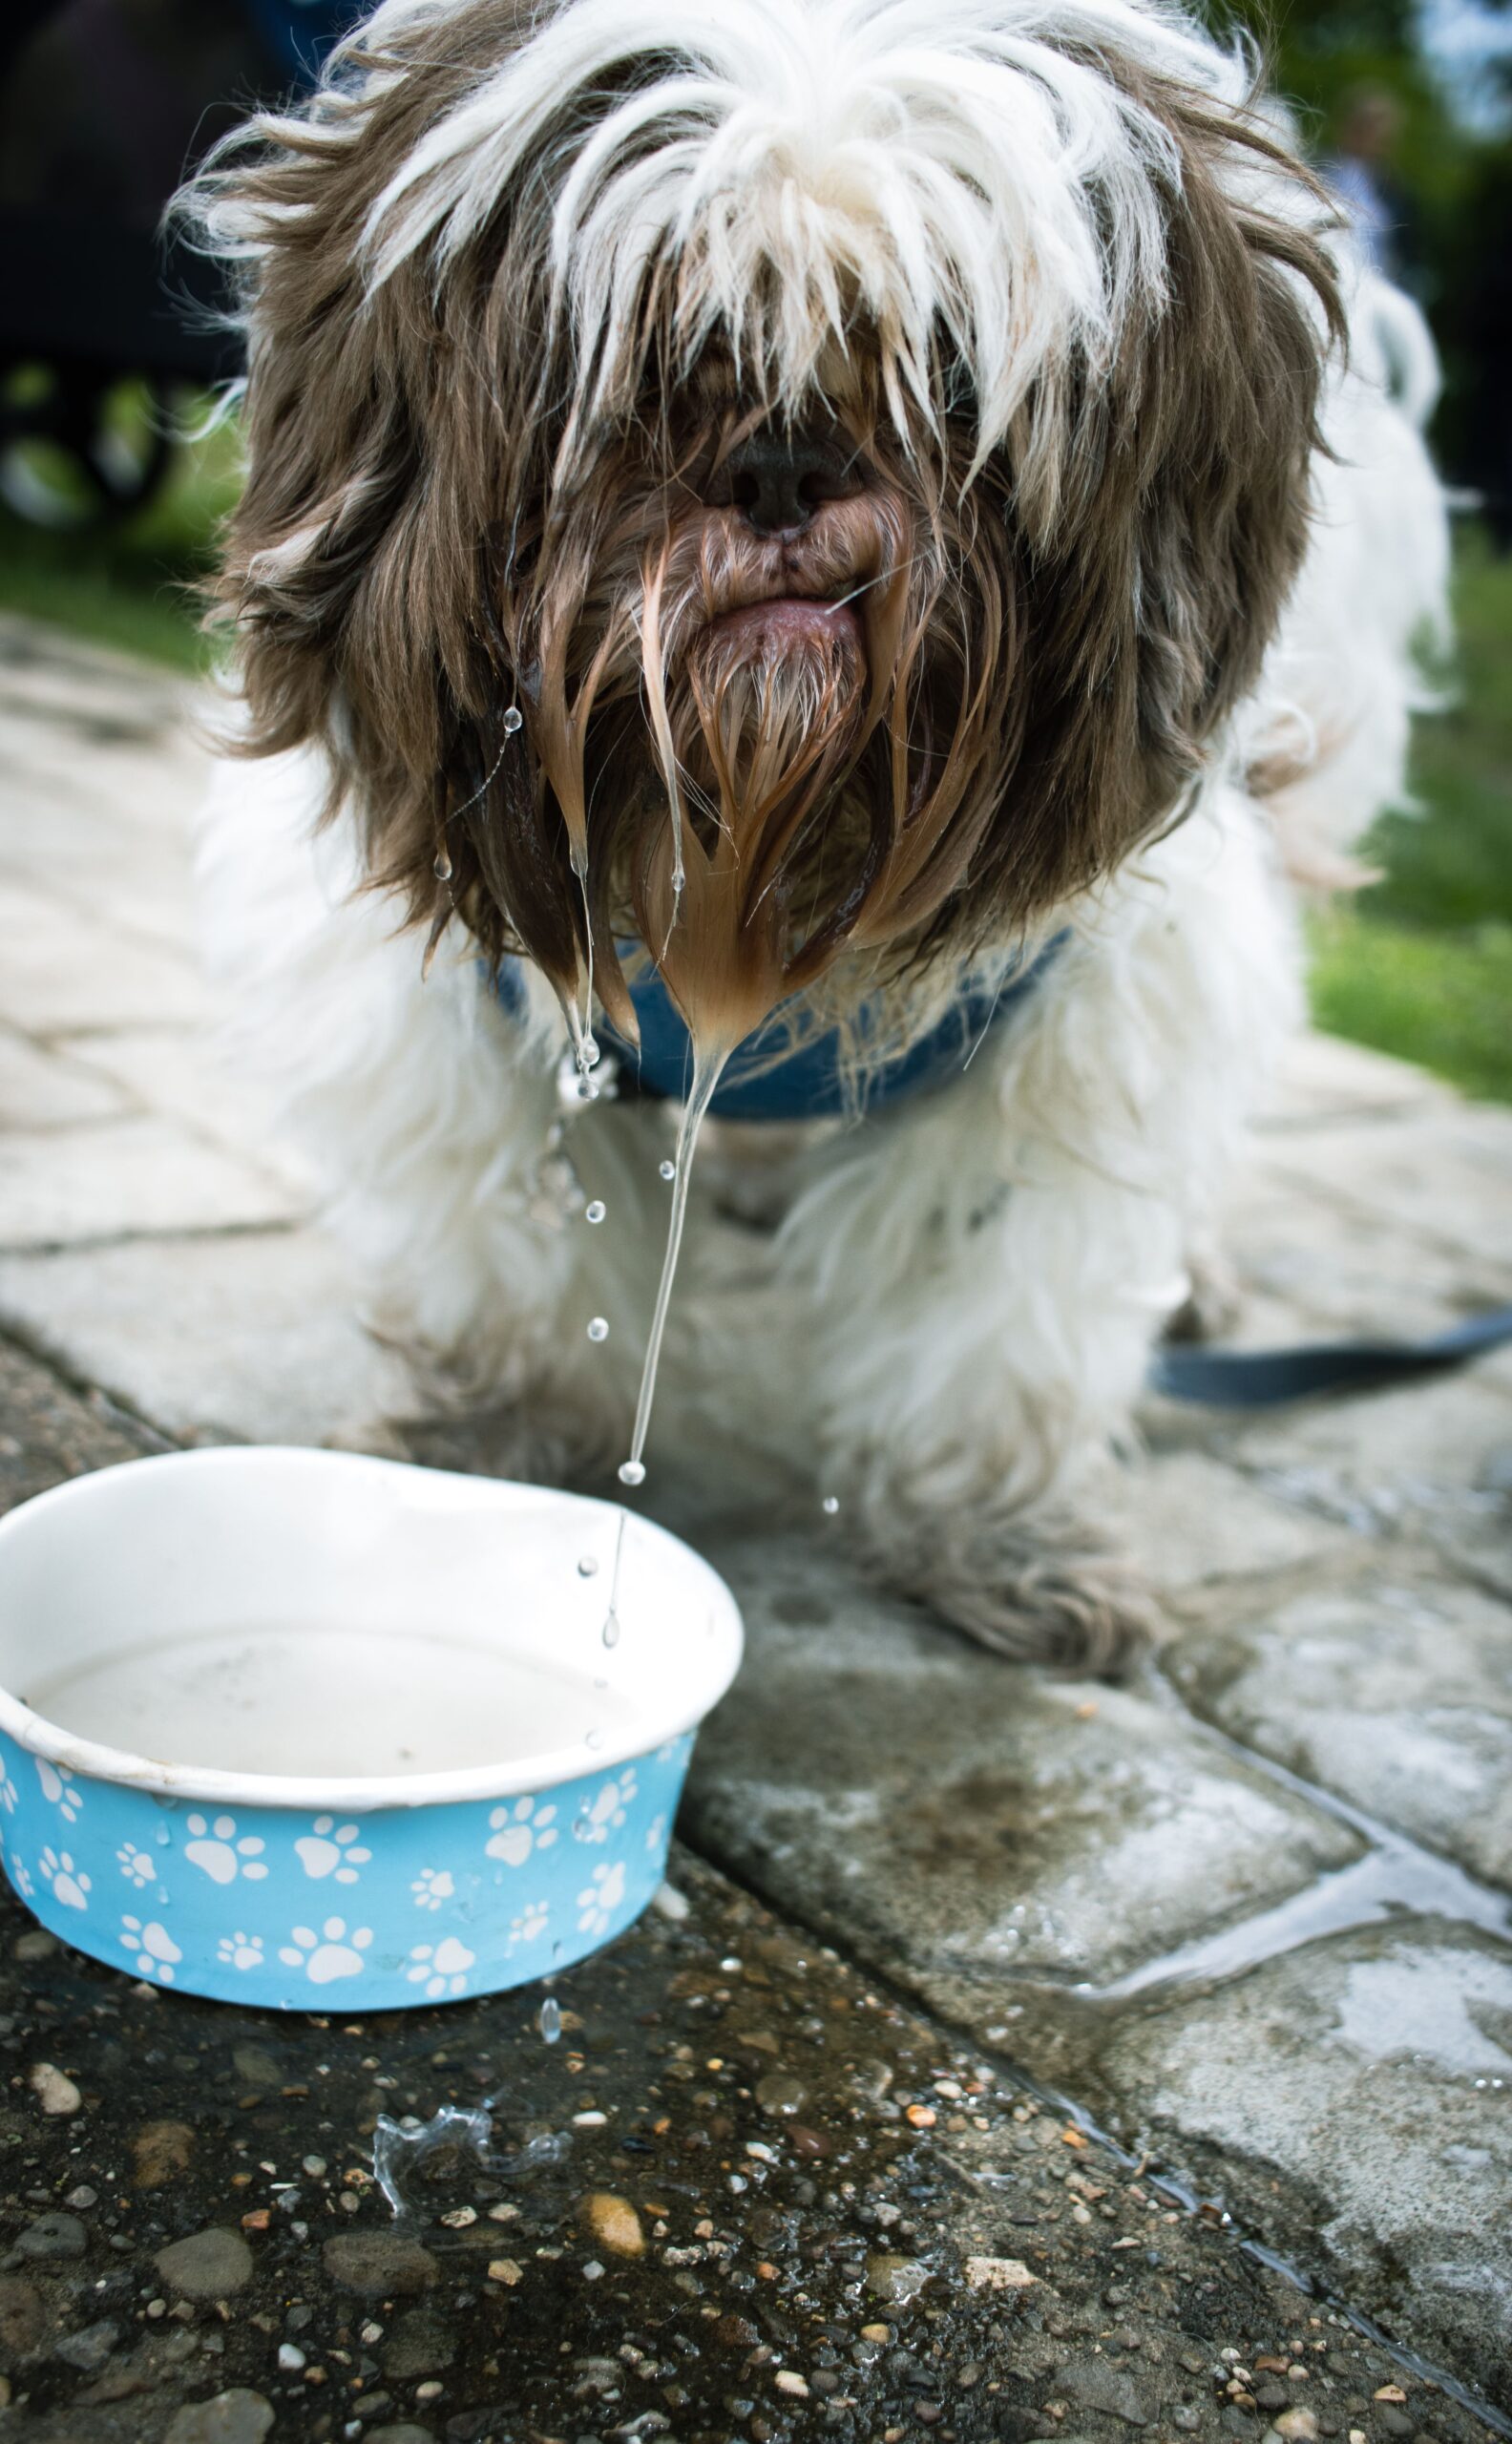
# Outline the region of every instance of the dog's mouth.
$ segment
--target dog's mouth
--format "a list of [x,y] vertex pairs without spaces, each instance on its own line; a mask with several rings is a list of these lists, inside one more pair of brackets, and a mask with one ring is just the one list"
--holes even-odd
[[793,592],[775,594],[727,609],[711,622],[711,632],[724,645],[744,655],[767,660],[810,650],[859,650],[862,643],[862,624],[850,595],[818,596]]

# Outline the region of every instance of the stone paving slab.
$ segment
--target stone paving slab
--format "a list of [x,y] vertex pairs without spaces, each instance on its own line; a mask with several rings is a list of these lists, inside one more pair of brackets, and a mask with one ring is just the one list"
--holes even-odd
[[127,1106],[126,1097],[108,1079],[12,1030],[0,1026],[0,1130],[67,1127],[80,1122],[118,1116]]
[[8,1130],[0,1173],[0,1248],[10,1252],[170,1233],[247,1229],[291,1219],[297,1210],[290,1191],[247,1161],[157,1115],[133,1115],[66,1131]]
[[1235,1738],[1314,1783],[1323,1783],[1378,1820],[1397,1826],[1490,1883],[1512,1887],[1512,1688],[1506,1607],[1471,1587],[1376,1568],[1337,1590],[1306,1588],[1269,1605],[1250,1605],[1230,1594],[1210,1606],[1202,1635],[1173,1641],[1166,1668],[1194,1709]]
[[972,1994],[978,2030],[1001,2018],[1021,1979],[1106,1983],[1231,1918],[1262,1909],[1358,1855],[1357,1838],[1135,1692],[1020,1672],[940,1631],[914,1609],[874,1594],[862,1612],[844,1556],[766,1537],[711,1553],[743,1605],[750,1656],[737,1695],[709,1722],[697,1753],[688,1819],[691,1837],[743,1877],[928,1993],[940,1976]]
[[355,1319],[352,1286],[332,1245],[308,1230],[129,1240],[115,1245],[39,1255],[0,1255],[0,1322],[48,1353],[73,1376],[96,1384],[177,1441],[318,1443],[394,1406],[402,1387],[391,1362],[363,1335]]

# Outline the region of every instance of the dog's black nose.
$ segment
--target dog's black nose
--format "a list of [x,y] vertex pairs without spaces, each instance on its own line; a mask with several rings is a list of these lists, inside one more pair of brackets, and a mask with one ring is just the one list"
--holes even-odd
[[732,451],[715,477],[710,495],[717,505],[731,505],[756,532],[766,537],[803,531],[825,501],[849,495],[860,488],[853,471],[853,455],[832,439],[766,429],[753,433]]

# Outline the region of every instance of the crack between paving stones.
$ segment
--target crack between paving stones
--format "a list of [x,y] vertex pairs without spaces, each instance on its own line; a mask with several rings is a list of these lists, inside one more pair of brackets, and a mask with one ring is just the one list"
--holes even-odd
[[0,1324],[0,1345],[7,1345],[47,1373],[62,1388],[85,1402],[95,1415],[132,1434],[146,1439],[164,1453],[190,1447],[123,1398],[106,1390],[71,1366],[47,1342],[11,1317]]
[[[309,1227],[306,1216],[233,1223],[122,1232],[71,1239],[12,1242],[0,1247],[0,1261],[105,1254],[142,1245],[166,1247],[274,1235],[290,1236]],[[13,1324],[7,1318],[3,1329],[14,1330]]]

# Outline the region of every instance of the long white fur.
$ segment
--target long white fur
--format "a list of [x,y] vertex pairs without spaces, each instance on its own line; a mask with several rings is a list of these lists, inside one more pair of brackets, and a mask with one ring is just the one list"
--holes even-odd
[[[1312,547],[1281,637],[1185,823],[1060,916],[1074,938],[1031,1001],[988,1040],[957,1085],[848,1133],[817,1132],[781,1232],[769,1238],[722,1222],[698,1186],[649,1457],[686,1471],[727,1450],[733,1383],[744,1443],[847,1503],[852,1531],[881,1566],[996,1633],[1063,1524],[1129,1409],[1276,1046],[1300,1011],[1299,955],[1272,812],[1244,793],[1246,761],[1309,741],[1312,762],[1281,809],[1288,851],[1337,853],[1400,795],[1418,632],[1441,613],[1444,515],[1414,418],[1426,388],[1420,346],[1396,302],[1365,284],[1356,300],[1354,364],[1334,380]],[[1130,288],[1161,280],[1152,193],[1172,169],[1162,144],[1091,71],[1043,48],[1042,35],[1073,26],[1231,104],[1242,99],[1243,70],[1176,14],[1118,0],[762,0],[569,1],[422,146],[378,204],[368,234],[375,281],[411,249],[461,244],[541,118],[630,49],[682,61],[615,114],[583,156],[556,217],[562,309],[603,336],[598,369],[623,362],[628,301],[647,254],[693,246],[689,340],[717,321],[758,352],[779,396],[808,386],[853,281],[892,335],[903,379],[925,397],[938,316],[976,381],[990,442],[1044,369],[1114,333]],[[201,865],[210,954],[236,1001],[239,1033],[329,1185],[327,1218],[349,1247],[376,1326],[434,1359],[469,1401],[520,1421],[511,1464],[546,1469],[622,1455],[664,1223],[665,1112],[601,1103],[570,1121],[569,1141],[585,1193],[605,1198],[609,1223],[590,1231],[541,1190],[561,1030],[543,986],[524,1025],[502,1017],[464,954],[421,976],[419,945],[373,897],[355,895],[356,850],[342,832],[311,842],[326,778],[310,755],[225,769],[206,819]],[[436,0],[387,0],[368,30],[372,49]],[[751,323],[758,263],[777,266],[775,320]],[[1404,409],[1388,386],[1405,362],[1415,389]],[[600,1312],[612,1335],[594,1348],[584,1328]]]

